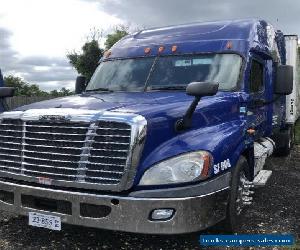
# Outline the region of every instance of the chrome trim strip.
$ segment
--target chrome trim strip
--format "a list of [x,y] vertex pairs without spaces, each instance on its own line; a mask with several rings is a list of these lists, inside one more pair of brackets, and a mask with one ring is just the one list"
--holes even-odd
[[[5,144],[10,144],[17,145],[21,145],[19,143],[11,142],[6,142],[0,141],[0,144],[4,143]],[[2,135],[1,137],[3,137]],[[16,138],[15,136],[14,138]]]
[[96,142],[95,140],[94,144],[111,144],[122,145],[126,145],[129,143],[115,142],[117,143],[113,142]]
[[21,133],[22,131],[23,130],[17,131],[19,130],[9,130],[1,129],[1,131],[10,132]]
[[[20,157],[22,156],[18,155],[10,154],[12,155],[8,154],[4,154],[0,153],[1,156],[6,156],[16,158],[22,158]],[[19,151],[20,151],[20,150],[19,149]]]
[[[48,134],[52,135],[56,135],[73,136],[85,136],[86,134],[87,133],[82,134],[78,134],[60,133],[44,132],[28,131],[27,130],[27,134],[44,134],[48,135]],[[89,134],[92,136],[105,137],[115,137],[128,138],[131,136],[127,136],[115,134],[110,134],[100,135],[95,132]],[[12,130],[8,132],[16,132],[18,131]],[[87,128],[88,132],[92,130]],[[0,130],[3,131],[8,131],[6,130]],[[29,138],[33,138],[35,137],[31,137]],[[21,130],[20,132],[22,132]]]
[[[8,124],[1,123],[0,126],[9,126],[18,127],[22,127],[22,125]],[[14,129],[14,131],[15,131],[15,130]]]
[[[34,164],[24,163],[24,165],[33,166],[35,166],[39,168],[43,168],[60,169],[73,171],[77,171],[79,168],[60,167],[54,166],[44,165],[40,165]],[[91,169],[87,170],[88,172],[103,173],[110,173],[121,174],[124,172],[118,171],[114,171],[104,170],[98,169],[100,170],[89,170]],[[12,167],[8,167],[6,168],[10,168]],[[50,171],[49,173],[51,173]]]
[[24,160],[25,152],[24,154],[25,145],[26,129],[26,123],[27,122],[23,121],[22,126],[22,135],[21,150],[21,174],[24,174],[25,167],[24,166]]
[[[79,157],[82,155],[78,154],[79,155],[71,154],[63,154],[54,152],[50,152],[38,151],[39,154],[48,154],[62,156],[70,156]],[[36,153],[37,151],[28,150],[24,150],[24,152],[31,153]],[[4,149],[2,148],[0,147],[0,149]],[[31,146],[30,144],[29,146]],[[15,148],[14,150],[16,150]]]
[[[6,160],[5,161],[5,162],[16,163],[16,164],[20,164],[20,161],[15,162],[17,161]],[[2,167],[9,168],[11,167],[4,166]],[[0,160],[1,162],[5,160],[1,160]],[[20,169],[21,168],[17,169],[20,170]]]
[[[1,137],[8,138],[18,139],[22,139],[22,137],[14,136],[10,136],[0,135]],[[20,132],[22,132],[21,130]]]
[[[91,129],[88,127],[74,127],[58,126],[54,126],[38,125],[28,125],[27,123],[26,127],[41,128],[54,128],[71,129],[82,129],[86,130]],[[126,131],[130,131],[130,129],[120,128],[112,128],[102,127],[97,129],[98,130],[111,130],[116,131],[114,130]],[[21,125],[5,124],[0,124],[1,127],[1,125],[12,126],[20,126],[21,128]],[[16,130],[11,130],[14,131]]]
[[[62,142],[77,143],[83,143],[86,141],[78,141],[62,140],[52,140],[50,141],[58,142]],[[49,139],[34,138],[30,137],[25,137],[25,139],[30,140],[45,141],[49,141]],[[15,136],[14,138],[16,138]]]
[[[20,151],[20,149],[10,148],[0,147],[0,149],[4,150],[15,151]],[[18,145],[19,145],[19,144],[18,143]]]
[[[78,161],[71,161],[51,159],[52,162],[61,162],[76,163],[80,162],[87,163],[95,163],[93,162],[89,162],[87,158],[91,157],[100,158],[118,159],[127,159],[127,157],[118,157],[100,156],[91,156],[87,153],[88,154],[82,154],[80,155],[81,159]],[[22,159],[26,158],[29,159],[39,160],[46,161],[50,160],[50,159],[46,158],[32,157],[23,155],[25,156]],[[24,152],[29,152],[25,150],[24,150]],[[71,155],[69,156],[73,156],[75,155]],[[38,152],[36,153],[41,153],[39,152]],[[99,164],[101,164],[100,162]]]
[[37,147],[53,148],[65,149],[82,150],[85,148],[83,147],[61,147],[61,146],[59,147],[48,145],[30,144],[25,143],[26,146]]
[[86,130],[89,128],[87,127],[73,127],[59,126],[55,126],[39,125],[31,125],[27,124],[26,127],[39,128],[55,128],[70,129],[78,129]]
[[84,136],[87,134],[85,133],[81,134],[77,134],[73,133],[75,134],[63,133],[59,133],[45,132],[29,131],[27,131],[27,133],[34,134],[44,134],[49,135],[47,134],[53,135],[57,135],[72,136]]
[[72,161],[59,160],[53,159],[53,160],[42,158],[38,158],[34,157],[24,156],[24,158],[36,160],[46,161],[50,161],[62,163],[78,163],[78,161],[70,162]]

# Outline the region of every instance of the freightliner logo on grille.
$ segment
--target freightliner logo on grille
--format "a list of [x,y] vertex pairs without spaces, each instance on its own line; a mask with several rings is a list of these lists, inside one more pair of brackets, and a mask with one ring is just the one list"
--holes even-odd
[[62,115],[41,115],[40,117],[39,115],[39,120],[44,121],[66,121],[70,120],[70,117]]

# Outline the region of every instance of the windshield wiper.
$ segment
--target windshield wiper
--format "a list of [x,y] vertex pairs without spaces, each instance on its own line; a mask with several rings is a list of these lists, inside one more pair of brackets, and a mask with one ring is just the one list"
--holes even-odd
[[148,86],[148,90],[184,90],[186,89],[186,85],[172,85],[174,86],[170,85],[172,86]]
[[85,90],[85,92],[91,92],[102,91],[109,92],[113,92],[113,90],[106,88],[97,88],[93,89]]

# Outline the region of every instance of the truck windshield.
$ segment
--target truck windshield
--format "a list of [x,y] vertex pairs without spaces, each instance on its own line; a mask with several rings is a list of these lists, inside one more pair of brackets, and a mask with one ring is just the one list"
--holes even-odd
[[122,91],[140,91],[156,89],[184,89],[189,83],[197,81],[203,81],[218,82],[220,85],[219,90],[228,91],[235,88],[239,78],[242,59],[239,55],[233,54],[207,54],[205,55],[162,56],[157,58],[151,57],[146,58],[120,59],[102,62],[98,67],[87,87],[87,91],[99,90]]

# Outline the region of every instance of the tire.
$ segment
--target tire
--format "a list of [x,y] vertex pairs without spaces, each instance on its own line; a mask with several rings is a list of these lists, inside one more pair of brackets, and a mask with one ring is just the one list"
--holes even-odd
[[275,136],[275,140],[276,148],[274,153],[278,156],[287,156],[289,155],[294,144],[294,128],[293,126],[289,126],[288,128],[282,131],[277,135]]
[[[244,191],[244,183],[240,180],[245,179],[247,182],[246,173],[248,170],[248,165],[247,161],[245,157],[241,156],[232,172],[231,184],[231,188],[229,196],[229,199],[227,207],[226,216],[225,220],[221,223],[221,227],[220,229],[225,233],[232,233],[237,232],[238,226],[239,228],[239,223],[241,216],[243,212],[243,206],[241,192]],[[239,188],[243,188],[240,192]]]

